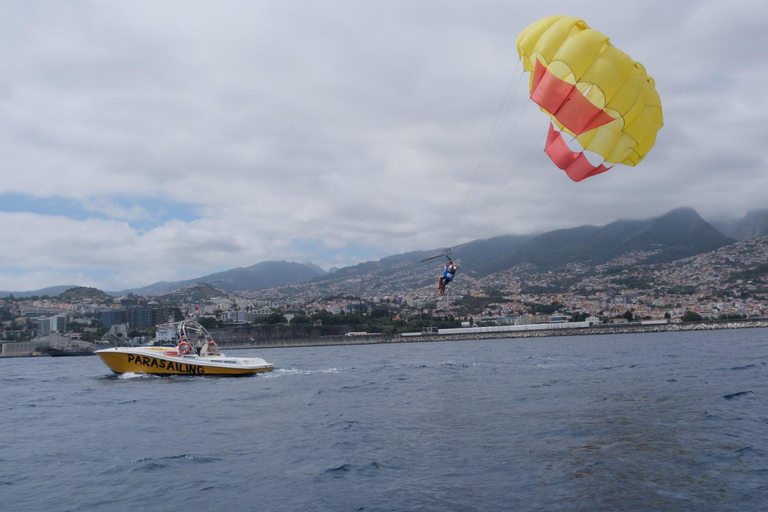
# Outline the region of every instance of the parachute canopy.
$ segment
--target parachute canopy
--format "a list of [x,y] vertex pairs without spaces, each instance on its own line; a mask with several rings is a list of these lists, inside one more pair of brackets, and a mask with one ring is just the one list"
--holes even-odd
[[590,28],[583,20],[574,17],[550,16],[536,21],[521,32],[517,39],[517,49],[525,70],[530,72],[530,96],[551,119],[560,132],[551,123],[545,151],[554,163],[576,182],[606,171],[612,167],[602,164],[595,166],[588,161],[583,151],[577,152],[571,150],[563,139],[562,132],[569,134],[579,142],[583,150],[597,153],[609,164],[619,163],[634,166],[640,163],[654,145],[657,133],[663,124],[661,101],[652,78],[647,75],[644,67],[610,43],[608,36]]

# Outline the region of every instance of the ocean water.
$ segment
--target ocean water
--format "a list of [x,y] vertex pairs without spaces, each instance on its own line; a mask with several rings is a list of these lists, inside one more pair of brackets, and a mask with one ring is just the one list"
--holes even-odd
[[114,376],[97,357],[0,359],[0,511],[158,511],[263,510],[276,511],[705,510],[768,510],[768,329],[569,337],[236,351],[230,355],[263,357],[278,368],[270,374],[242,378]]

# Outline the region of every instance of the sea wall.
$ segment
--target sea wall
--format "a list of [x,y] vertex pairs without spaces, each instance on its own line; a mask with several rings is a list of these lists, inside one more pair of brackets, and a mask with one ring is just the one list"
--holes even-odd
[[554,330],[524,331],[486,333],[459,335],[428,335],[404,338],[402,342],[421,341],[467,340],[546,337],[561,336],[585,336],[615,334],[648,333],[688,331],[717,330],[751,328],[768,328],[768,319],[759,321],[721,322],[676,323],[672,324],[646,325],[599,326],[584,328]]
[[768,320],[754,320],[750,321],[714,322],[677,323],[650,325],[611,325],[576,328],[566,328],[555,330],[541,330],[474,333],[430,334],[409,337],[376,335],[368,336],[329,336],[314,338],[243,340],[220,340],[218,344],[227,349],[278,348],[369,344],[453,341],[466,340],[466,341],[495,339],[548,337],[561,336],[586,336],[616,334],[649,333],[687,331],[699,331],[752,328],[768,328]]
[[217,343],[224,351],[234,349],[269,348],[278,348],[299,347],[322,346],[354,345],[367,344],[377,344],[393,342],[393,337],[382,335],[360,336],[345,336],[325,336],[319,337],[297,338],[265,339],[251,340],[233,339],[229,340],[225,339],[217,339]]

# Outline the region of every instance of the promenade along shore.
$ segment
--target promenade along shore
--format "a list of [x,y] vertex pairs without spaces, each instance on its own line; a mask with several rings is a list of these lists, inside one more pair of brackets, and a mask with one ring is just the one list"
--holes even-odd
[[454,329],[444,329],[434,333],[406,333],[402,335],[382,335],[378,334],[347,336],[329,336],[309,338],[299,338],[248,340],[238,339],[223,332],[215,334],[221,346],[231,349],[298,347],[398,343],[482,340],[516,338],[529,338],[563,336],[587,336],[613,334],[652,333],[686,331],[700,331],[755,328],[768,328],[768,319],[754,320],[701,322],[672,323],[647,325],[639,324],[621,324],[617,325],[603,324],[596,326],[584,326],[585,323],[546,324],[532,325],[525,330],[513,330],[497,327]]

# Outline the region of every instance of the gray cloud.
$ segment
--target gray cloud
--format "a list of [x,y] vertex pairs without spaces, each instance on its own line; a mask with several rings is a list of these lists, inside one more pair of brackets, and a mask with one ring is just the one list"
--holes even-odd
[[[0,289],[26,289],[72,281],[113,289],[184,277],[275,258],[340,265],[400,251],[444,246],[478,237],[649,217],[686,204],[709,216],[741,215],[750,209],[765,207],[767,101],[762,91],[768,69],[762,64],[768,18],[762,2],[649,1],[641,9],[609,1],[528,3],[487,1],[473,2],[164,2],[16,2],[6,4],[0,26],[0,145],[4,170],[0,193],[75,200],[95,218],[68,219],[66,215],[1,213],[0,237],[14,240],[14,248],[0,255]],[[533,20],[556,13],[580,16],[644,65],[656,81],[665,108],[665,126],[647,160],[636,168],[622,167],[577,185],[570,182],[542,153],[548,118],[527,100],[515,46],[516,35]],[[178,218],[145,229],[131,223],[153,217],[152,204],[184,204],[198,219]],[[500,108],[506,86],[522,80],[508,108]],[[498,137],[484,150],[499,112]]]

